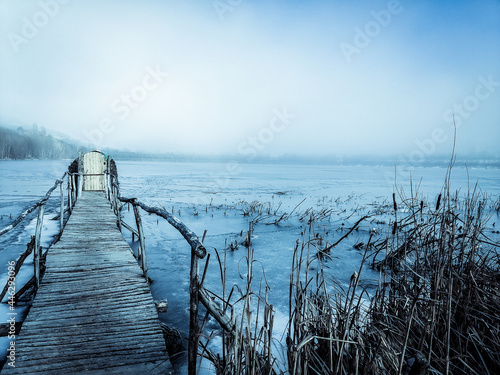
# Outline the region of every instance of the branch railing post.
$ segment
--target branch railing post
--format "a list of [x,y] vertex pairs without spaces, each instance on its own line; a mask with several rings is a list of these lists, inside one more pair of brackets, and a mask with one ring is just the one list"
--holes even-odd
[[72,175],[68,175],[67,187],[68,197],[68,202],[67,206],[70,213],[71,213],[72,209],[72,186],[71,182],[72,180]]
[[108,200],[111,202],[112,190],[111,191],[112,186],[111,169],[110,156],[108,155],[106,159],[105,181],[105,187]]
[[64,197],[63,180],[60,180],[60,234],[62,234],[64,225],[64,214],[65,208],[64,201]]
[[114,212],[114,192],[113,181],[114,181],[112,176],[109,176],[109,183],[107,187],[107,193],[108,199]]
[[70,210],[72,211],[75,199],[74,198],[74,174],[70,174],[68,178],[69,188],[69,197],[70,202],[69,207],[70,205]]
[[105,173],[105,189],[107,198],[111,203],[111,195],[112,197],[111,188],[111,182],[110,175],[108,170],[106,170]]
[[121,215],[120,210],[118,204],[119,186],[117,183],[113,183],[112,185],[113,193],[113,203],[114,211],[117,216],[117,222],[119,230],[121,231]]
[[75,175],[74,173],[72,176],[72,185],[73,203],[73,208],[76,203],[76,201],[78,197],[77,177],[76,173]]
[[138,204],[133,204],[133,208],[139,237],[140,246],[139,247],[139,255],[141,262],[141,266],[144,274],[147,280],[147,263],[145,243],[144,233],[141,219],[139,209],[137,205]]
[[115,213],[116,215],[117,213],[117,198],[118,192],[117,185],[114,178],[111,178],[111,183],[109,188],[110,192],[110,202]]
[[82,194],[84,182],[84,174],[81,172],[79,172],[78,177],[78,189],[77,198],[80,198]]
[[41,239],[41,234],[43,225],[43,221],[44,211],[45,204],[41,204],[39,207],[35,233],[35,245],[33,250],[34,262],[34,271],[35,283],[37,290],[40,282],[40,268],[41,246],[40,247]]
[[199,291],[198,268],[198,257],[195,250],[192,245],[191,250],[190,286],[189,288],[190,292],[190,327],[189,332],[188,355],[188,375],[196,375],[197,359],[197,355],[199,340],[199,326],[198,317],[199,297],[198,295]]

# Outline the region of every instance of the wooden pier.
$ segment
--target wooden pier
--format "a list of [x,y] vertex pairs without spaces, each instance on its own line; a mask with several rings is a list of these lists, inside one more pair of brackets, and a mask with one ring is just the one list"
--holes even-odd
[[[0,294],[0,301],[8,302],[14,310],[16,302],[31,290],[36,294],[19,334],[15,335],[18,320],[7,323],[10,346],[7,350],[7,360],[2,369],[2,374],[169,374],[173,372],[155,305],[147,281],[148,271],[145,238],[139,209],[164,219],[183,236],[190,248],[191,260],[189,279],[189,332],[187,356],[189,375],[196,375],[200,356],[198,351],[200,335],[198,308],[200,302],[228,335],[240,338],[233,312],[229,313],[214,301],[215,297],[202,286],[209,259],[203,243],[206,231],[201,239],[176,217],[163,208],[151,207],[135,198],[126,198],[120,194],[117,169],[114,160],[100,151],[93,151],[81,155],[70,164],[67,172],[49,189],[44,197],[30,207],[0,231],[0,237],[11,231],[38,208],[35,233],[25,251],[15,260],[9,261],[7,282]],[[46,204],[59,186],[59,234],[45,250],[40,246]],[[23,286],[15,285],[16,276],[31,252],[33,255],[33,277]],[[122,235],[121,229],[128,229],[139,240],[138,257],[140,265]],[[136,228],[122,220],[121,211],[125,204],[133,207]],[[202,278],[200,278],[198,260],[207,256]],[[67,200],[64,191],[65,177],[67,184]],[[166,336],[176,336],[175,329]]]
[[49,251],[45,262],[46,270],[29,313],[15,342],[15,367],[9,366],[9,359],[3,368],[2,374],[167,374],[171,373],[172,368],[165,347],[165,342],[149,287],[142,271],[117,226],[117,217],[111,208],[110,202],[103,191],[83,191],[77,201],[60,239]]

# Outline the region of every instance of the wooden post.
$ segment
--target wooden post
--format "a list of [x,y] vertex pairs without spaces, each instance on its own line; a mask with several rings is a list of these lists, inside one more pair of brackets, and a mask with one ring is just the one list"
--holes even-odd
[[68,209],[70,213],[72,210],[72,185],[71,183],[72,179],[72,175],[68,175],[68,184],[67,188],[68,194]]
[[111,195],[112,197],[111,191],[111,187],[110,176],[108,171],[106,171],[105,174],[105,183],[106,187],[105,188],[107,198],[111,203]]
[[77,199],[77,179],[76,175],[72,175],[72,184],[73,204],[73,208],[75,204]]
[[191,251],[190,288],[189,286],[190,294],[190,323],[188,349],[188,375],[196,375],[197,360],[197,356],[199,337],[198,307],[199,303],[198,288],[199,290],[198,271],[198,258],[195,251],[192,246]]
[[133,207],[136,223],[139,236],[140,246],[140,253],[139,251],[141,262],[142,268],[145,276],[147,277],[147,261],[146,254],[145,241],[143,229],[142,222],[140,215],[139,209],[137,205],[133,204]]
[[40,259],[41,253],[40,249],[41,235],[43,223],[44,209],[44,203],[39,208],[37,221],[35,235],[35,246],[33,250],[34,260],[34,273],[37,290],[40,282]]
[[117,221],[119,230],[121,231],[121,214],[118,205],[118,201],[117,197],[118,193],[118,188],[113,186],[114,192],[113,197],[114,207],[114,211],[117,216]]
[[84,180],[84,155],[80,152],[78,164],[78,178],[77,183],[78,181],[77,194],[78,199],[81,195],[83,190]]
[[79,172],[78,177],[78,189],[77,196],[78,198],[81,197],[83,189],[83,182],[84,176],[82,172]]
[[110,202],[113,198],[113,188],[114,176],[113,176],[110,174],[108,174],[109,186],[109,190]]
[[71,174],[70,177],[70,184],[71,190],[70,194],[71,198],[71,211],[73,207],[76,200],[75,197],[74,193],[75,189],[75,181],[74,183],[75,178],[73,174]]
[[111,170],[110,165],[110,158],[108,154],[106,161],[105,182],[106,180],[106,189],[108,197],[108,200],[111,201],[111,195],[112,181],[110,171]]
[[60,234],[62,234],[64,225],[64,212],[65,210],[64,199],[63,180],[61,180],[60,183]]
[[116,212],[114,208],[114,191],[113,180],[111,176],[109,176],[109,180],[108,193],[108,198],[110,202],[112,208],[114,212]]
[[119,215],[118,205],[118,201],[117,197],[118,193],[118,189],[117,187],[113,185],[113,201],[114,209],[116,214]]

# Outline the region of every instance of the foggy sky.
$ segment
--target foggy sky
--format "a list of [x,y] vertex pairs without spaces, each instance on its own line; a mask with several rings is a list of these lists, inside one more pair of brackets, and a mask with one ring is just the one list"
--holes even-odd
[[274,1],[228,0],[187,1],[59,0],[1,0],[0,5],[0,124],[37,124],[51,130],[64,132],[83,142],[92,142],[97,148],[109,147],[151,151],[237,154],[241,156],[297,154],[307,155],[400,154],[415,161],[450,152],[453,135],[453,114],[457,128],[457,152],[462,153],[497,152],[500,135],[500,1]]

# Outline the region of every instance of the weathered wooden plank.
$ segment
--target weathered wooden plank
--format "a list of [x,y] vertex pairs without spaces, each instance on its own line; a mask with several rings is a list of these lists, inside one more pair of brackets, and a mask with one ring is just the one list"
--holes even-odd
[[[68,327],[63,330],[58,330],[54,335],[49,335],[50,339],[47,339],[46,342],[50,342],[50,340],[56,340],[61,343],[72,342],[73,338],[93,336],[98,334],[99,339],[103,342],[109,341],[108,337],[112,337],[124,333],[132,334],[138,330],[147,330],[151,335],[155,335],[160,331],[151,327],[154,322],[153,320],[146,320],[142,323],[134,322],[128,322],[118,325],[112,329],[106,329],[109,322],[101,322],[97,324],[84,324],[76,325],[63,323]],[[53,327],[32,327],[30,326],[25,333],[28,334],[33,335],[34,339],[42,338],[43,335],[54,331]],[[129,338],[122,335],[120,339],[128,340]],[[142,338],[138,341],[145,341]],[[31,342],[30,341],[27,345],[28,347]],[[135,341],[133,345],[137,345]]]
[[93,345],[46,345],[47,350],[35,350],[28,356],[19,355],[17,359],[21,360],[34,362],[35,361],[48,361],[52,359],[57,359],[61,353],[65,353],[63,361],[71,361],[75,359],[84,359],[91,355],[98,354],[101,356],[113,357],[125,354],[130,357],[153,353],[157,353],[159,344],[160,343],[153,340],[143,341],[139,349],[132,341],[123,339],[119,342],[119,346],[116,345],[117,340],[105,343],[97,342]]
[[[45,285],[62,285],[69,288],[77,288],[76,283],[80,283],[82,281],[89,281],[95,278],[90,275],[90,273],[86,274],[79,274],[78,276],[72,277],[71,273],[61,273],[57,274],[51,274],[50,276],[46,274],[44,278],[44,284],[42,287]],[[117,279],[116,275],[120,275],[124,277],[119,278],[120,282],[135,282],[136,279],[141,279],[143,275],[130,275],[125,272],[118,272],[115,270],[111,270],[107,273],[111,274],[110,278]],[[129,276],[134,276],[133,278]]]
[[[55,302],[59,303],[64,302],[75,302],[79,300],[85,302],[97,302],[101,305],[112,304],[119,304],[123,301],[111,299],[113,297],[121,298],[125,301],[143,302],[148,303],[150,302],[150,297],[144,291],[140,292],[139,290],[135,291],[133,285],[129,291],[121,289],[113,291],[109,288],[107,292],[100,292],[96,293],[95,290],[89,294],[85,294],[81,292],[71,293],[71,296],[67,294],[63,296],[58,295],[58,293],[45,293],[44,294],[37,303],[32,305],[37,306],[40,304],[48,303],[53,306]],[[109,296],[111,300],[106,300]]]
[[[71,287],[75,281],[81,280],[84,281],[92,280],[93,278],[88,276],[90,275],[82,273],[76,276],[71,276],[74,275],[70,272],[65,273],[61,272],[60,273],[52,275],[49,278],[47,274],[43,277],[46,284],[64,283],[64,285]],[[123,275],[125,281],[126,272],[117,272],[117,270],[109,270],[108,273],[117,273]],[[136,275],[141,278],[142,278],[142,275]],[[67,279],[63,278],[67,275]],[[135,282],[135,280],[131,280],[131,282]]]
[[123,374],[139,374],[141,373],[132,371],[137,368],[141,368],[145,365],[153,363],[163,366],[163,370],[148,372],[148,374],[167,374],[172,373],[165,368],[165,360],[157,360],[156,352],[148,355],[138,356],[132,356],[127,354],[123,355],[118,355],[113,357],[101,356],[93,356],[93,360],[89,362],[88,358],[76,359],[68,361],[57,361],[52,358],[45,360],[27,362],[27,367],[23,369],[16,367],[12,373],[19,374],[52,374],[59,373],[67,375],[73,373],[83,373],[87,374],[90,370],[97,374],[109,373],[109,368],[116,367],[123,369]]
[[[137,348],[136,342],[148,342],[160,340],[158,335],[158,330],[151,328],[152,321],[146,321],[141,325],[134,326],[134,322],[118,326],[108,332],[105,325],[110,325],[109,322],[103,322],[98,325],[94,324],[68,325],[67,330],[56,335],[47,335],[55,327],[47,327],[51,329],[46,329],[38,327],[30,327],[29,334],[33,336],[32,341],[26,343],[25,349],[42,339],[43,341],[43,336],[51,338],[46,340],[44,345],[51,343],[61,345],[79,343],[82,339],[95,338],[104,345],[107,341],[117,346],[118,342],[124,340],[129,342],[139,329],[144,333],[139,337],[135,337],[131,345]],[[129,327],[135,327],[133,330]]]
[[[103,348],[107,343],[102,341],[101,336],[95,335],[78,335],[71,341],[56,337],[49,340],[43,340],[43,338],[39,336],[26,345],[33,348],[33,350],[43,352],[44,348],[52,346],[59,346],[63,348],[80,348],[84,346],[92,349],[96,344]],[[128,345],[130,341],[142,340],[144,338],[150,339],[147,342],[156,342],[155,336],[158,332],[154,331],[139,330],[135,331],[126,332],[129,337],[127,340],[123,339],[123,331],[109,336],[109,344],[116,347],[116,343],[125,341]],[[162,343],[158,342],[156,344],[160,345]]]
[[[13,368],[12,374],[28,374],[32,375],[39,374],[63,375],[74,374],[89,374],[93,375],[108,374],[135,375],[143,373],[146,374],[172,374],[171,365],[166,360],[156,360],[145,357],[143,361],[139,362],[134,358],[125,357],[118,363],[110,363],[107,358],[98,358],[90,365],[83,361],[77,361],[58,363],[38,364],[31,364],[24,369]],[[104,366],[106,366],[106,370],[103,371]]]
[[[143,307],[133,302],[127,304],[122,306],[119,304],[110,304],[98,309],[90,310],[86,308],[87,303],[79,303],[73,307],[68,307],[68,310],[58,309],[58,310],[47,308],[47,306],[41,306],[36,308],[43,311],[44,309],[48,312],[33,316],[37,318],[41,319],[40,315],[47,316],[45,315],[52,314],[55,319],[59,317],[64,317],[63,312],[70,312],[76,316],[87,316],[95,314],[106,314],[110,312],[118,317],[122,313],[118,312],[113,312],[113,310],[118,309],[124,313],[130,313],[128,310],[130,307],[135,308],[142,313],[151,313],[155,312],[148,306]],[[50,320],[50,316],[46,319]],[[140,304],[145,303],[141,301]],[[142,317],[145,319],[148,317]]]
[[[51,342],[55,342],[59,344],[65,344],[69,342],[80,342],[80,340],[102,340],[102,334],[97,330],[93,330],[89,329],[85,332],[81,332],[77,335],[70,335],[68,336],[58,333],[58,335],[51,335],[47,336],[46,333],[41,330],[35,330],[30,328],[31,339],[29,343],[25,342],[26,346],[30,346],[39,344],[44,345]],[[150,334],[156,334],[157,330],[150,325],[148,320],[143,322],[132,325],[129,321],[127,326],[124,326],[122,330],[118,330],[114,332],[108,332],[106,338],[123,338],[123,332],[127,332],[127,340],[129,336],[147,336]]]
[[[89,283],[88,287],[87,287],[81,283],[53,283],[44,289],[48,295],[50,293],[58,294],[67,292],[70,287],[73,295],[94,293],[98,291],[102,294],[105,294],[109,292],[126,291],[130,293],[131,289],[133,293],[148,293],[149,291],[145,286],[139,285],[134,285],[132,290],[130,284],[131,280],[125,280],[117,278],[113,282],[114,285],[107,285],[103,286],[99,283]],[[63,296],[58,298],[65,298]],[[39,299],[43,301],[43,298]]]
[[46,272],[41,282],[29,314],[16,340],[16,367],[4,366],[1,374],[67,374],[74,373],[99,374],[103,373],[130,374],[146,373],[167,374],[172,370],[168,357],[155,306],[147,283],[129,247],[117,229],[115,216],[103,193],[84,191],[75,206],[59,242],[50,249],[46,261]]
[[[135,307],[142,312],[150,311],[153,312],[153,309],[148,306],[140,306],[146,302],[141,301],[138,305],[132,301],[123,305],[123,307],[119,304],[109,304],[98,309],[91,310],[87,308],[88,303],[82,302],[84,303],[79,302],[74,308],[70,307],[65,311],[70,311],[79,310],[83,314],[85,313],[87,315],[95,313],[103,314],[110,310],[117,309],[121,309],[118,311],[126,311],[130,307]],[[45,310],[48,312],[43,314],[45,315],[49,313],[56,314],[59,312],[64,312],[65,310],[61,309],[55,310],[42,305],[39,310]],[[117,316],[120,312],[115,312]]]
[[[39,335],[38,339],[28,343],[26,347],[32,347],[34,351],[39,351],[43,357],[45,355],[43,349],[50,346],[59,348],[58,350],[76,351],[85,352],[95,352],[95,346],[98,345],[100,350],[105,349],[116,350],[113,348],[128,346],[136,348],[135,342],[140,341],[142,342],[141,347],[145,347],[147,345],[152,345],[156,351],[161,343],[157,337],[157,331],[150,331],[140,330],[140,331],[121,331],[109,336],[107,340],[102,340],[101,336],[77,335],[74,340],[64,340],[64,338],[52,338],[49,340],[43,341]],[[126,339],[122,338],[124,332],[130,336]]]

